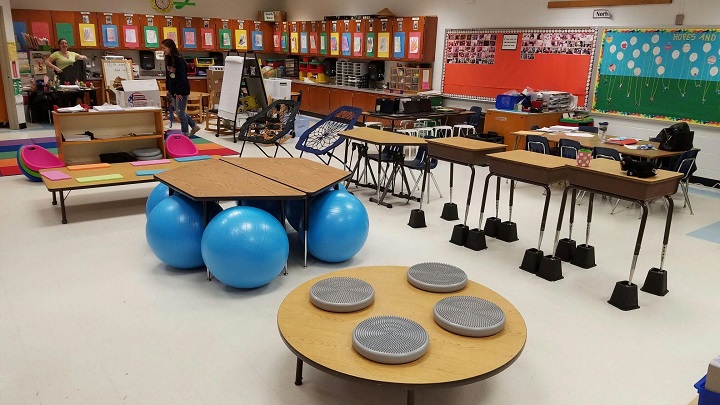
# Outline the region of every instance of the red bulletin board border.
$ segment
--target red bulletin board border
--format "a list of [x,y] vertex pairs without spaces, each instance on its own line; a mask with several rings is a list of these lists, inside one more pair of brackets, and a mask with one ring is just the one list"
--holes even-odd
[[[578,107],[587,108],[594,63],[597,37],[597,29],[588,27],[581,28],[447,29],[445,33],[442,84],[443,96],[473,100],[494,101],[496,96],[510,90],[522,91],[526,86],[537,90],[548,90],[565,91],[578,96]],[[503,38],[505,34],[519,35],[515,49],[502,50]],[[481,39],[491,37],[490,48],[480,46],[489,44]],[[474,51],[472,53],[462,52],[464,48]],[[456,44],[465,45],[459,47],[458,54]],[[480,61],[481,50],[484,58]],[[483,52],[492,49],[491,53]]]

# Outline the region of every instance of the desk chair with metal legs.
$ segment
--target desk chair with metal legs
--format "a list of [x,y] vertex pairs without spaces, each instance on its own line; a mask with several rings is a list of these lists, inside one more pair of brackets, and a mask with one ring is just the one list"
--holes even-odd
[[689,179],[697,169],[696,163],[696,159],[700,149],[693,149],[684,152],[677,160],[676,166],[672,169],[677,172],[684,174],[680,181],[680,185],[684,196],[684,202],[683,209],[686,205],[690,210],[691,215],[695,215],[694,214],[689,197],[688,191],[689,183]]
[[[440,198],[443,198],[438,184],[432,170],[436,168],[438,164],[438,159],[430,158],[428,154],[427,145],[420,145],[418,149],[417,153],[414,159],[410,160],[405,160],[402,165],[410,170],[410,174],[414,181],[414,185],[412,189],[409,193],[411,196],[419,186],[423,176],[422,176],[426,163],[428,163],[427,159],[429,159],[429,174],[435,186]],[[430,188],[428,187],[427,203],[430,203]],[[417,171],[420,173],[417,178],[412,172]],[[428,138],[432,140],[432,137]]]
[[550,147],[547,138],[543,136],[537,135],[526,135],[526,150],[538,153],[546,154],[550,154]]

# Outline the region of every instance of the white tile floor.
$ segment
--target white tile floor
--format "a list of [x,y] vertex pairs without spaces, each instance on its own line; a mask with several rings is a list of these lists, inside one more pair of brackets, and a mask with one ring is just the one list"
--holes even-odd
[[[50,195],[41,184],[28,182],[23,176],[0,177],[0,404],[181,404],[331,404],[404,403],[403,390],[344,381],[306,366],[303,386],[293,386],[295,359],[277,333],[276,310],[287,293],[308,279],[333,270],[362,265],[410,265],[424,261],[443,261],[463,268],[471,279],[500,292],[518,308],[527,322],[528,336],[525,350],[514,365],[488,380],[457,388],[424,390],[416,397],[417,404],[685,404],[696,395],[692,385],[705,373],[708,362],[720,351],[719,245],[685,235],[720,220],[719,199],[692,194],[695,216],[682,209],[681,194],[675,195],[676,209],[665,267],[669,270],[669,295],[661,297],[640,293],[640,310],[623,312],[606,303],[616,281],[627,279],[638,222],[638,209],[629,208],[610,216],[610,204],[597,200],[591,242],[596,247],[597,267],[587,270],[564,264],[565,279],[552,284],[518,269],[524,250],[536,244],[543,196],[540,187],[519,185],[512,219],[517,222],[520,241],[509,244],[489,238],[487,251],[476,252],[448,243],[453,223],[438,218],[447,196],[448,165],[442,162],[435,173],[444,191],[441,200],[433,188],[432,202],[425,206],[428,228],[415,230],[406,225],[414,203],[387,209],[368,202],[371,190],[354,190],[370,212],[370,238],[361,252],[348,262],[334,265],[311,261],[308,269],[302,270],[298,243],[291,255],[289,274],[253,291],[235,290],[205,279],[205,271],[180,271],[166,267],[153,256],[144,238],[144,202],[153,184],[72,192],[68,200],[69,225],[61,225],[59,208],[51,205]],[[641,284],[648,268],[658,265],[664,214],[663,204],[655,203],[648,225],[635,281]],[[469,170],[457,167],[454,199],[462,208]],[[479,169],[470,221],[477,222],[485,169]],[[1,132],[0,138],[51,136],[51,131]],[[548,227],[554,229],[561,194],[554,187]],[[203,135],[228,147],[240,146],[201,131]],[[548,231],[542,247],[549,250],[554,231]],[[584,225],[576,225],[575,239],[583,238]],[[247,147],[246,156],[260,156],[255,147]],[[583,222],[586,203],[579,210]],[[507,219],[506,207],[499,216]]]

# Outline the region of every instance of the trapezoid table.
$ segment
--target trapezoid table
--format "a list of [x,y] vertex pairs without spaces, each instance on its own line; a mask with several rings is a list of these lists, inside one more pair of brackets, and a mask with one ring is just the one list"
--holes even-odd
[[[407,266],[372,266],[341,270],[322,275],[306,282],[291,292],[280,305],[277,318],[280,335],[287,346],[297,357],[295,385],[302,385],[302,366],[305,362],[326,373],[353,381],[401,387],[408,390],[408,403],[412,403],[415,389],[461,386],[488,378],[506,369],[518,358],[524,347],[527,336],[525,321],[516,308],[498,293],[472,281],[468,281],[467,286],[460,291],[448,293],[432,293],[415,288],[406,280]],[[382,364],[366,359],[353,349],[352,335],[355,327],[365,319],[379,315],[392,315],[408,318],[420,324],[428,332],[430,341],[427,353],[419,359],[409,363],[396,365]],[[495,303],[504,311],[506,318],[505,328],[495,335],[484,338],[465,337],[446,331],[433,320],[433,307],[440,299],[457,295],[475,296]],[[309,290],[317,281],[331,277],[354,277],[368,282],[375,289],[375,302],[365,309],[350,313],[333,313],[317,308],[310,302]]]

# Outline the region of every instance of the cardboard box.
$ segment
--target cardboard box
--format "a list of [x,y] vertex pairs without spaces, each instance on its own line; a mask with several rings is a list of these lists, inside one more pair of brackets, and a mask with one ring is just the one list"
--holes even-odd
[[258,11],[258,20],[268,22],[276,22],[287,21],[286,11]]
[[209,101],[212,106],[219,104],[224,72],[224,70],[217,70],[215,66],[207,70],[207,79],[208,93],[214,92],[214,97]]
[[124,108],[133,107],[160,107],[160,94],[157,80],[153,79],[147,80],[124,80],[121,82],[124,91],[117,91],[117,101],[118,105]]

